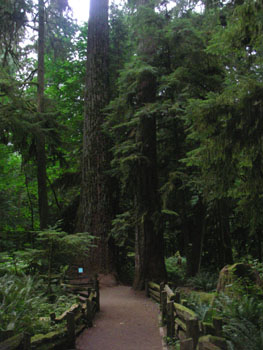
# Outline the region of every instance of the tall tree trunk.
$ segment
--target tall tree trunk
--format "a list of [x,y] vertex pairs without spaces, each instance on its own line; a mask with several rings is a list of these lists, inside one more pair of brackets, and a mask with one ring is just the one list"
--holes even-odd
[[[36,136],[37,167],[38,191],[39,214],[40,220],[40,228],[43,229],[47,227],[48,221],[48,202],[46,180],[46,162],[45,141],[45,137],[42,131]],[[44,40],[45,33],[44,14],[45,10],[44,5],[44,0],[39,0],[38,6],[39,8],[38,48],[38,79],[37,102],[37,108],[40,122],[43,118],[42,114],[44,111],[44,50],[45,38]]]
[[221,249],[220,254],[223,264],[222,266],[233,263],[233,258],[232,247],[230,230],[229,219],[229,206],[226,199],[222,198],[223,199],[219,199],[217,204],[218,208],[219,222],[219,234],[221,246]]
[[[136,289],[142,289],[146,279],[154,280],[159,282],[166,279],[166,274],[164,260],[163,232],[161,227],[160,202],[158,190],[157,162],[156,145],[156,118],[154,114],[150,113],[141,114],[137,134],[137,141],[140,146],[139,151],[141,158],[138,168],[138,172],[136,184],[135,207],[137,211],[137,224],[135,238],[135,276],[133,286]],[[139,80],[137,88],[137,92],[138,107],[144,108],[149,103],[155,102],[156,96],[156,77],[150,72],[144,72]],[[148,65],[155,51],[150,38],[146,35],[141,35],[138,44],[138,57]],[[151,6],[150,1],[144,0],[137,0],[138,12],[137,16],[141,16],[140,12],[140,6]]]
[[107,273],[112,271],[114,267],[112,247],[108,238],[111,226],[112,213],[111,184],[110,178],[107,172],[110,166],[109,141],[102,129],[102,125],[104,121],[104,115],[103,110],[109,101],[109,40],[108,17],[108,0],[90,0],[90,13],[88,29],[87,70],[83,140],[82,186],[81,203],[77,228],[83,232],[87,232],[98,238],[95,243],[97,247],[91,250],[88,263],[88,268],[94,272],[100,272]]
[[206,211],[201,199],[196,205],[194,216],[189,224],[185,215],[184,221],[186,225],[184,232],[185,248],[185,252],[187,260],[187,276],[194,276],[200,272],[202,251],[203,247],[203,242],[206,228],[205,215]]

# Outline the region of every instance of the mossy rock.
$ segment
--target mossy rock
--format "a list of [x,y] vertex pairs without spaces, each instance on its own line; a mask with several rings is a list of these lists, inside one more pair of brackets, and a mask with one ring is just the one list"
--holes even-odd
[[225,266],[220,272],[217,287],[217,292],[226,292],[230,290],[234,283],[239,282],[242,284],[259,286],[261,283],[259,275],[249,264],[240,263],[236,263],[234,264]]

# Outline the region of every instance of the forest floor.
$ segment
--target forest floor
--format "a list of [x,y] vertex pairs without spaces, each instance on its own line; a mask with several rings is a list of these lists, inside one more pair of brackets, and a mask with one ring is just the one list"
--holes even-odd
[[96,315],[92,328],[87,329],[77,338],[76,350],[159,350],[166,349],[163,343],[162,335],[164,335],[162,330],[159,326],[159,321],[158,317],[159,311],[159,306],[150,299],[146,298],[144,292],[134,291],[131,287],[123,286],[116,286],[112,287],[102,287],[100,290],[100,297],[101,311]]

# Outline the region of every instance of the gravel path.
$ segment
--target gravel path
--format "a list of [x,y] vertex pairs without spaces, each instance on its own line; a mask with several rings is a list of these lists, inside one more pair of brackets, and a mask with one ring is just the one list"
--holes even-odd
[[97,314],[93,324],[93,328],[86,329],[78,338],[76,348],[78,350],[162,350],[162,341],[159,330],[158,317],[158,305],[149,299],[145,297],[144,292],[138,292],[131,289],[132,287],[120,286],[109,288],[104,288],[100,290],[100,295],[101,311]]

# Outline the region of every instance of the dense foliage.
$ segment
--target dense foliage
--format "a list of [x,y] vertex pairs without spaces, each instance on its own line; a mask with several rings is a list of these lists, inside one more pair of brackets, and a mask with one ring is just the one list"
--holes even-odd
[[23,275],[24,276],[6,275],[0,277],[0,287],[1,285],[0,298],[1,305],[0,314],[0,331],[4,332],[9,331],[15,333],[28,332],[31,334],[39,334],[51,332],[59,328],[65,327],[65,322],[57,325],[52,325],[50,322],[50,314],[54,312],[58,315],[60,315],[69,308],[72,304],[76,303],[76,296],[66,296],[61,288],[56,287],[56,297],[51,303],[45,294],[45,284],[42,279]]
[[[147,227],[157,234],[163,235],[168,278],[177,283],[185,282],[187,277],[198,276],[189,283],[209,284],[208,272],[217,273],[224,265],[241,259],[247,261],[262,260],[263,176],[262,140],[263,130],[263,8],[261,0],[221,1],[138,1],[132,0],[122,6],[112,5],[110,9],[109,27],[108,106],[101,111],[104,121],[101,131],[107,140],[110,163],[105,174],[110,183],[112,226],[103,237],[114,245],[115,269],[120,277],[131,283],[134,268],[136,235]],[[92,232],[76,235],[81,187],[82,138],[83,128],[87,24],[78,26],[70,16],[66,1],[52,0],[45,2],[45,69],[44,108],[39,114],[37,100],[37,49],[38,9],[34,1],[9,1],[0,3],[0,232],[1,273],[38,273],[48,275],[71,263],[76,257],[76,248],[85,255],[92,243]],[[45,137],[46,176],[48,204],[48,223],[52,228],[40,231],[39,204],[39,160],[37,148],[40,135]],[[4,321],[7,329],[14,321],[10,319]],[[34,308],[34,299],[27,307]]]

